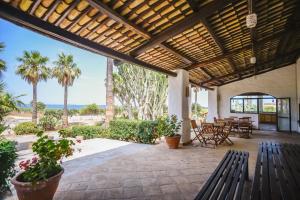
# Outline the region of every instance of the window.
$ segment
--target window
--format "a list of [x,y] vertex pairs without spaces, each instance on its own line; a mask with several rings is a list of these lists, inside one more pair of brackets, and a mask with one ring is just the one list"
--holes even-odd
[[236,112],[243,112],[243,99],[231,99],[231,112],[235,113]]
[[275,113],[276,111],[276,98],[272,97],[273,96],[257,94],[255,95],[239,95],[234,97],[230,99],[230,112],[233,113],[256,113],[254,114],[261,113]]
[[247,98],[249,99],[244,99],[244,112],[247,113],[247,112],[252,113],[257,113],[258,111],[258,107],[257,102],[258,104],[257,98],[253,99],[251,99]]
[[264,113],[275,113],[276,111],[276,100],[274,99],[261,99],[262,111]]

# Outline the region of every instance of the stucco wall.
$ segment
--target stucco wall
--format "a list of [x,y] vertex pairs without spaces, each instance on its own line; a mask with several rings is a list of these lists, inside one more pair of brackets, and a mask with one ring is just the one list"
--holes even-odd
[[[297,89],[299,92],[300,82],[299,80],[300,76],[300,65],[298,67],[296,63],[291,65],[253,77],[249,78],[243,80],[219,87],[217,91],[218,101],[218,106],[215,102],[213,106],[214,98],[212,98],[212,101],[209,98],[209,102],[212,102],[209,106],[209,113],[211,109],[215,113],[215,109],[217,105],[219,116],[222,118],[232,116],[251,116],[256,127],[258,124],[258,114],[244,114],[230,113],[230,98],[239,94],[247,92],[260,92],[272,95],[276,97],[291,97],[292,123],[292,131],[299,131],[297,122],[298,118],[298,106]],[[297,73],[299,74],[297,81]],[[215,91],[209,93],[213,94]],[[300,63],[298,59],[299,65]]]

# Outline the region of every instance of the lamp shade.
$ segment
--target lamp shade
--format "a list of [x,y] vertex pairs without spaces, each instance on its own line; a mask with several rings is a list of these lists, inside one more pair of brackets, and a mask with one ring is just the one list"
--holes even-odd
[[257,63],[256,62],[256,57],[251,57],[250,59],[250,63],[253,64]]
[[257,15],[254,13],[247,15],[246,18],[246,26],[249,28],[254,28],[256,26],[257,22]]

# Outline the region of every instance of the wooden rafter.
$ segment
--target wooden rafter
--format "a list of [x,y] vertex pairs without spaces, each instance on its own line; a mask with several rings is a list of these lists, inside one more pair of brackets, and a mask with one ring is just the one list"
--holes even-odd
[[92,17],[90,21],[88,22],[78,30],[77,30],[76,34],[80,34],[81,33],[96,21],[97,21],[97,20],[101,15],[102,17],[102,13],[100,12],[98,13]]
[[224,86],[224,85],[239,81],[244,79],[249,78],[255,75],[260,75],[274,70],[282,68],[294,63],[295,61],[296,60],[291,60],[291,61],[279,63],[275,68],[274,66],[264,69],[257,71],[259,72],[254,72],[238,78],[238,79],[231,80],[218,85],[219,86]]
[[194,12],[194,13],[188,16],[183,20],[179,22],[150,39],[148,42],[143,45],[140,46],[136,49],[131,52],[131,56],[132,55],[136,56],[149,49],[153,48],[157,45],[165,41],[174,36],[179,34],[188,29],[193,27],[203,19],[207,17],[217,10],[221,9],[225,6],[231,3],[238,1],[239,0],[226,0],[228,1],[220,0],[216,0],[200,9],[199,10],[198,12]]
[[64,12],[62,16],[55,22],[55,26],[59,26],[60,24],[68,15],[78,4],[81,0],[77,0],[73,2],[72,2],[70,6],[69,4],[69,6]]
[[[217,77],[215,77],[211,79],[201,82],[201,86],[202,85],[215,81],[218,81],[228,77],[235,76],[240,74],[245,73],[249,71],[254,71],[255,67],[256,66],[250,65],[249,66],[241,70],[224,75]],[[264,67],[264,66],[275,63],[282,62],[283,59],[284,61],[286,57],[290,57],[290,60],[292,60],[292,62],[295,62],[294,57],[297,57],[297,55],[300,55],[300,49],[294,51],[284,55],[281,55],[276,59],[268,61],[265,62],[260,64],[260,68],[263,69]]]
[[41,0],[36,0],[31,7],[29,11],[30,15],[33,15],[35,11],[41,2]]
[[188,57],[189,56],[183,55],[183,54],[179,52],[171,46],[166,43],[162,43],[164,44],[160,44],[159,46],[164,49],[168,51],[176,56],[182,60],[187,64],[191,64],[195,62],[193,59]]
[[188,3],[194,12],[198,12],[199,8],[198,3],[194,0],[187,0]]
[[[226,53],[226,51],[220,40],[216,35],[214,31],[213,31],[211,27],[205,18],[203,19],[201,20],[203,21],[201,21],[203,25],[207,30],[210,35],[213,39],[214,41],[220,49],[222,54]],[[236,71],[237,70],[235,65],[234,64],[233,60],[229,57],[228,60],[228,62],[233,71]]]
[[0,17],[1,17],[16,24],[21,26],[26,27],[34,31],[50,37],[57,40],[73,45],[80,48],[88,50],[92,52],[116,59],[122,60],[127,62],[142,66],[146,68],[166,74],[172,76],[176,76],[177,74],[171,71],[144,62],[133,57],[119,52],[102,45],[96,43],[60,28],[54,25],[32,16],[5,3],[2,1],[0,1]]
[[138,33],[144,37],[144,38],[148,39],[152,36],[149,33],[144,30],[122,16],[108,6],[104,3],[102,3],[102,1],[91,0],[87,0],[91,6],[92,6],[100,10],[100,11],[119,23],[120,23],[126,26],[133,31]]
[[[243,52],[252,48],[252,45],[250,44],[232,51],[231,51],[219,56],[209,59],[208,60],[193,64],[185,68],[185,70],[189,70],[188,71],[193,69],[198,68],[206,67],[208,64],[222,60],[222,59],[230,57],[236,54],[242,53]],[[256,41],[256,45],[257,47],[262,45],[266,43],[275,39],[279,38],[284,35],[291,31],[292,30],[287,30],[275,34],[271,36],[265,38],[261,40]]]
[[45,21],[49,20],[48,19],[55,10],[59,3],[61,3],[61,1],[59,0],[54,1],[51,5],[50,8],[51,9],[48,9],[44,15],[43,20]]
[[203,86],[196,82],[192,80],[188,81],[193,85],[194,85],[201,88],[208,90],[215,90],[212,88],[207,86]]
[[67,27],[67,31],[71,31],[74,26],[76,26],[79,21],[93,9],[92,7],[87,7],[84,11],[79,14],[74,21],[74,22]]

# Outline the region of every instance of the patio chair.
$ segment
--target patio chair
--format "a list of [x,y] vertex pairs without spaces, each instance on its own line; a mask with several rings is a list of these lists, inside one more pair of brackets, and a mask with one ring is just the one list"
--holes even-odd
[[238,125],[239,133],[242,137],[249,138],[249,135],[251,131],[251,125],[252,127],[250,120],[249,122],[249,118],[240,118],[239,121]]
[[203,137],[202,132],[197,125],[196,120],[191,120],[191,126],[195,134],[195,136],[193,140],[192,141],[196,140],[197,138],[201,144],[202,143],[206,144],[205,138]]
[[230,138],[229,137],[230,132],[231,134],[232,124],[230,123],[228,124],[226,124],[224,128],[223,129],[223,130],[221,134],[221,138],[219,142],[219,144],[221,144],[225,142],[230,145],[233,145],[234,144]]

